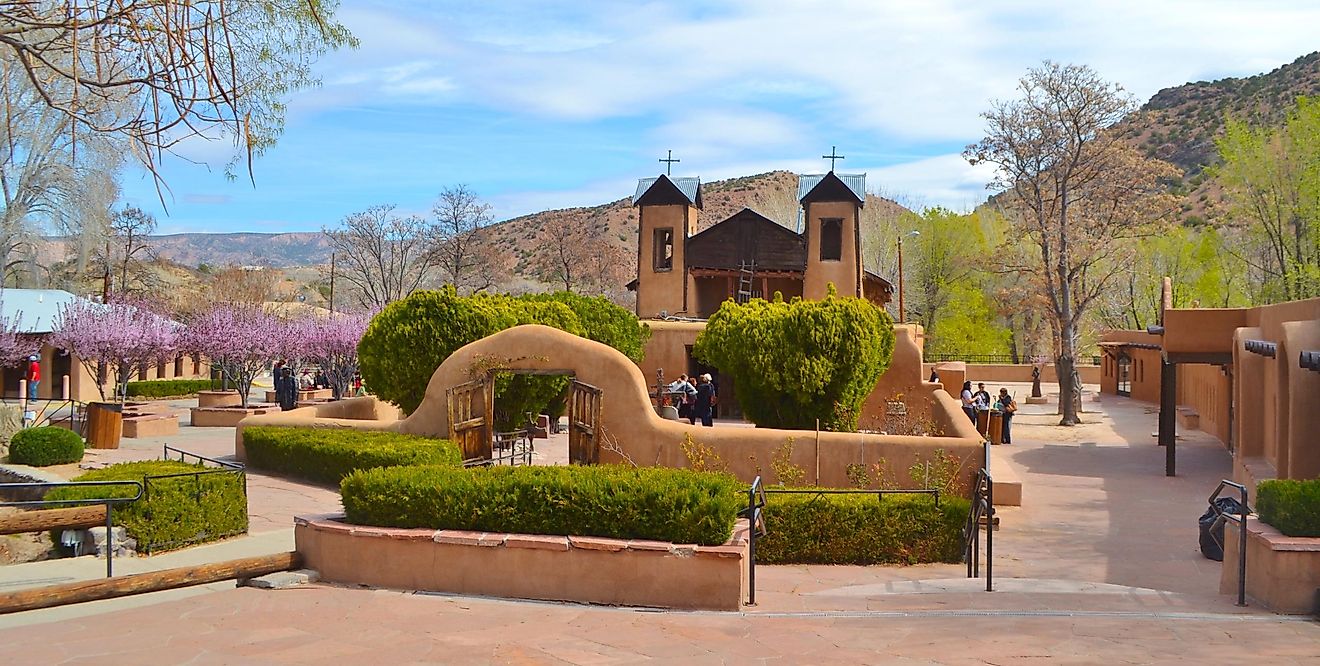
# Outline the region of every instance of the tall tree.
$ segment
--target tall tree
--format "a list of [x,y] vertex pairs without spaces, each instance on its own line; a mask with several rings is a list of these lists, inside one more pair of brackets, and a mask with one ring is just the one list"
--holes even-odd
[[323,229],[337,258],[339,275],[354,288],[359,305],[373,311],[409,295],[423,285],[438,267],[439,256],[435,249],[437,232],[435,226],[419,215],[401,216],[394,214],[394,205],[381,205],[347,216],[338,229]]
[[[225,135],[238,147],[232,166],[244,158],[248,162],[271,146],[282,130],[286,94],[317,82],[310,69],[315,59],[329,49],[356,44],[348,30],[333,20],[338,2],[327,0],[42,0],[0,2],[0,46],[16,62],[45,105],[72,120],[69,135],[112,134],[129,141],[134,155],[154,173],[159,155],[191,137]],[[119,110],[109,117],[101,112],[109,105]]]
[[157,223],[153,215],[134,206],[128,206],[114,214],[110,221],[106,246],[100,257],[107,291],[111,293],[139,294],[155,287],[151,274],[144,264],[152,258],[150,235],[155,231]]
[[1172,166],[1142,157],[1109,129],[1136,106],[1131,96],[1118,85],[1104,81],[1089,67],[1047,62],[1020,79],[1018,100],[996,102],[982,117],[987,121],[986,137],[963,152],[971,164],[989,163],[998,169],[990,187],[1003,189],[1002,204],[1016,225],[1016,233],[1031,240],[1039,250],[1031,264],[1018,268],[1033,273],[1046,295],[1060,389],[1061,425],[1079,424],[1080,398],[1076,363],[1081,321],[1114,276],[1115,258],[1127,249],[1127,241],[1146,233],[1151,222],[1167,212],[1168,200],[1162,193],[1161,180],[1175,175]]
[[489,264],[490,257],[482,251],[480,231],[491,223],[491,208],[463,183],[445,189],[433,205],[434,226],[436,233],[436,259],[446,282],[453,285],[462,294],[490,288],[497,279]]
[[204,356],[218,364],[230,382],[238,389],[243,407],[247,408],[252,385],[257,375],[276,359],[290,342],[290,328],[275,316],[264,311],[260,305],[216,303],[209,310],[192,319],[183,335],[182,344],[183,351]]
[[1225,135],[1218,142],[1223,165],[1216,170],[1229,195],[1232,219],[1248,228],[1247,239],[1252,243],[1240,255],[1265,276],[1267,300],[1296,300],[1320,295],[1320,99],[1301,98],[1281,128],[1255,127],[1230,118]]
[[124,300],[103,304],[80,299],[76,299],[61,308],[52,332],[52,344],[76,355],[90,375],[98,377],[98,390],[103,401],[107,396],[102,378],[114,379],[114,397],[122,400],[128,383],[139,369],[174,357],[179,349],[180,325],[157,313],[142,300]]
[[533,269],[541,280],[551,283],[565,291],[591,295],[602,295],[617,303],[631,274],[630,267],[633,263],[628,252],[605,236],[587,231],[595,228],[597,220],[593,219],[581,228],[551,221],[545,224],[538,235],[538,242],[546,249]]

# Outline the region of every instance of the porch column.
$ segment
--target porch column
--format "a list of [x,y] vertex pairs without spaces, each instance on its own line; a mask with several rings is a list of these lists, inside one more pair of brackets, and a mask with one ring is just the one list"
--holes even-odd
[[1166,447],[1166,476],[1175,476],[1176,460],[1176,429],[1177,409],[1176,400],[1177,382],[1176,365],[1166,359],[1162,359],[1161,369],[1160,404],[1158,432],[1158,444]]

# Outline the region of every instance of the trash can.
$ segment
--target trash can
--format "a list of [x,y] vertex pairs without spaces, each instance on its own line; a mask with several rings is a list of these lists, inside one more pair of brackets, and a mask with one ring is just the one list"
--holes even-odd
[[988,439],[994,445],[998,445],[1002,443],[1003,424],[1003,413],[999,411],[989,411],[988,432]]
[[978,409],[977,411],[976,426],[977,430],[983,437],[988,435],[990,416],[990,410],[986,409]]
[[123,423],[122,404],[114,403],[95,402],[87,404],[87,434],[86,439],[90,448],[101,449],[119,449]]
[[[1223,547],[1225,528],[1222,522],[1216,524],[1217,514],[1215,508],[1208,508],[1198,520],[1200,529],[1199,544],[1203,556],[1214,561],[1223,561]],[[1244,512],[1241,504],[1236,499],[1229,497],[1221,497],[1214,502],[1219,512],[1236,515],[1240,515]]]

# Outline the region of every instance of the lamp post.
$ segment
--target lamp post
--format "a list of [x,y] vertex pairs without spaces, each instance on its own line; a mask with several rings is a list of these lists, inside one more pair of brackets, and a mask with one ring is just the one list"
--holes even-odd
[[903,260],[902,250],[904,237],[915,237],[920,235],[919,231],[913,230],[904,234],[900,234],[897,241],[898,257],[898,319],[900,324],[906,322],[904,298],[904,283]]

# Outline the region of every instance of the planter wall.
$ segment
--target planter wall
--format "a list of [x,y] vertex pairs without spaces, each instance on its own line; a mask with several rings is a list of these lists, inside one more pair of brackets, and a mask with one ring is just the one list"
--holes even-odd
[[230,390],[228,391],[199,391],[197,395],[199,407],[228,407],[239,406],[243,403],[237,390]]
[[[1320,613],[1320,538],[1309,537],[1289,537],[1253,516],[1247,519],[1248,532],[1246,590],[1249,599],[1275,612],[1293,614],[1307,614]],[[1221,574],[1220,593],[1237,595],[1238,575],[1238,524],[1227,520],[1225,527],[1224,559]]]
[[741,520],[733,538],[727,545],[709,547],[661,542],[582,537],[485,533],[448,530],[376,528],[343,523],[341,514],[295,517],[295,542],[307,568],[317,570],[322,580],[387,588],[514,598],[687,609],[738,610],[745,596],[746,522]]

